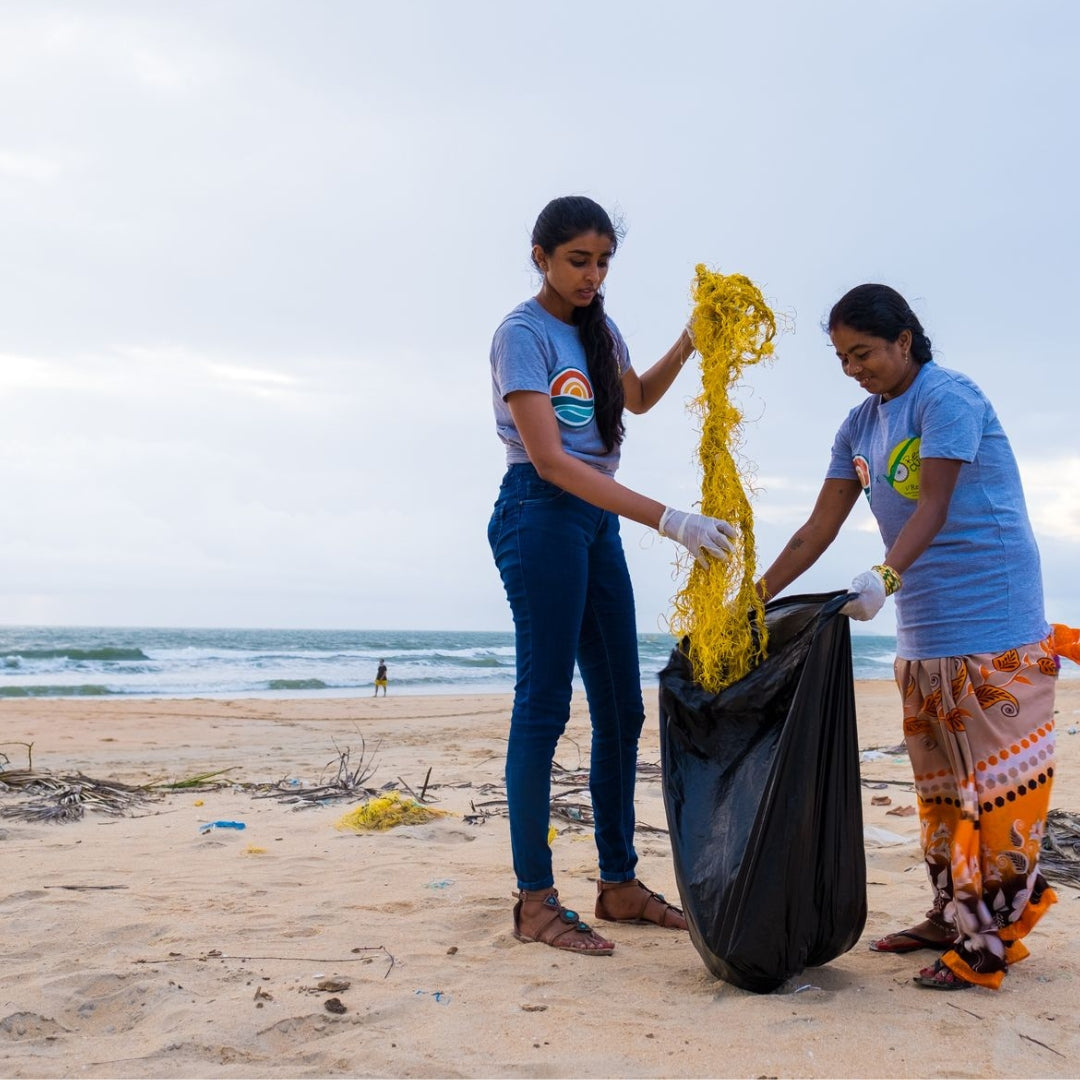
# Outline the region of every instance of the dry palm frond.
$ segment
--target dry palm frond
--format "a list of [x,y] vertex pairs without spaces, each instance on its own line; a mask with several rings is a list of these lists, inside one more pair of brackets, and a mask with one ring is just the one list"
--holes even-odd
[[375,796],[377,791],[364,785],[376,771],[373,758],[369,759],[366,752],[366,744],[361,736],[360,759],[354,764],[351,759],[351,747],[338,748],[338,758],[330,762],[327,767],[336,766],[335,773],[331,779],[311,787],[301,787],[296,780],[284,778],[271,785],[256,785],[256,798],[274,798],[284,802],[296,804],[297,809],[307,806],[324,805],[329,802],[356,797],[360,795]]
[[0,808],[0,817],[57,823],[79,820],[87,810],[121,817],[136,805],[155,797],[145,788],[112,781],[106,783],[82,775],[62,776],[30,770],[7,770],[0,773],[0,794],[14,793],[32,796],[32,801]]
[[1046,878],[1064,884],[1080,888],[1080,813],[1053,808],[1047,814],[1038,865]]

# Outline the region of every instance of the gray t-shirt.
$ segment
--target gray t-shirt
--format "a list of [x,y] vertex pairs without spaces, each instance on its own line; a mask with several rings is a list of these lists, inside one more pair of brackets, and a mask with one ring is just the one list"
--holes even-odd
[[1049,631],[1044,612],[1039,552],[1028,517],[1017,465],[1009,442],[989,400],[969,378],[929,362],[922,366],[909,390],[888,402],[873,394],[850,412],[835,438],[828,478],[859,479],[888,550],[916,508],[922,458],[939,458],[963,461],[943,528],[903,577],[903,588],[896,595],[898,655],[910,661],[1000,651],[1041,640]]
[[[583,344],[577,327],[563,322],[545,310],[535,298],[530,298],[507,315],[496,330],[491,348],[492,393],[497,432],[505,446],[507,465],[529,462],[505,399],[513,391],[532,391],[550,394],[565,452],[611,475],[617,471],[620,455],[619,446],[609,453],[605,448],[594,418],[594,395]],[[614,323],[608,318],[608,326],[615,340],[620,372],[624,375],[631,365],[626,344]]]

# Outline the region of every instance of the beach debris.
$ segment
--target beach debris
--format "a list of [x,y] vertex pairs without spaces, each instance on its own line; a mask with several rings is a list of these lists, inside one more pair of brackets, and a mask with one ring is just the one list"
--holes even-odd
[[353,763],[351,747],[340,748],[334,743],[338,756],[328,764],[326,768],[335,767],[333,778],[308,787],[303,785],[296,777],[287,777],[271,785],[252,785],[256,798],[274,798],[286,803],[294,804],[296,809],[318,805],[325,805],[331,802],[346,799],[353,799],[360,795],[374,796],[378,794],[377,789],[366,786],[367,781],[373,776],[376,770],[373,758],[368,756],[362,735],[359,761]]
[[247,855],[259,855],[266,854],[267,849],[266,848],[249,844],[243,849],[242,854]]
[[246,824],[240,821],[232,821],[221,820],[208,823],[201,825],[199,831],[202,835],[216,829],[222,829],[245,830]]
[[860,751],[860,761],[865,763],[890,759],[902,758],[907,756],[907,747],[903,742],[889,747],[869,747]]
[[1047,879],[1080,888],[1080,813],[1061,809],[1050,809],[1046,817],[1039,859],[1039,868]]
[[441,879],[428,882],[425,887],[430,889],[439,890],[443,890],[448,888],[455,884],[455,880],[447,878],[448,879]]
[[119,884],[98,885],[78,884],[65,884],[61,885],[47,885],[43,888],[57,888],[75,891],[96,891],[121,890],[129,888],[129,885]]
[[0,809],[0,816],[34,822],[63,823],[80,820],[87,810],[122,817],[138,804],[148,801],[156,797],[148,788],[115,782],[104,782],[87,777],[80,773],[73,775],[56,775],[48,772],[29,770],[2,770],[0,774],[0,794],[16,794],[32,796],[32,800]]
[[399,776],[397,779],[398,785],[418,802],[422,803],[426,802],[426,795],[430,782],[432,767],[429,767],[426,774],[420,793],[418,794]]
[[321,979],[316,988],[320,991],[334,993],[340,993],[349,989],[351,985],[350,980],[342,978],[331,978]]
[[874,847],[889,847],[912,842],[912,838],[901,835],[879,827],[867,825],[864,828],[864,838],[866,845]]
[[227,768],[199,774],[177,781],[154,783],[151,787],[169,791],[176,790],[204,790],[221,788],[230,785],[231,781],[222,778],[228,773],[235,770],[237,766]]
[[[34,742],[16,741],[0,743],[0,745],[21,746],[26,749],[27,759],[27,771],[33,771],[32,756]],[[10,759],[6,753],[0,751],[0,773],[10,764]]]
[[887,815],[898,816],[913,816],[918,813],[917,808],[912,805],[904,805],[895,807],[887,811]]
[[347,1012],[347,1007],[336,997],[328,998],[324,1003],[324,1009],[329,1012],[335,1014],[343,1014]]
[[1059,1057],[1066,1058],[1067,1056],[1049,1045],[1031,1036],[1017,1032],[1018,1036],[1022,1039],[1037,1045],[1051,1052]]
[[890,796],[886,795],[877,795],[872,797],[871,802],[871,806],[886,806],[890,805],[892,801]]
[[745,274],[722,274],[698,263],[692,293],[691,334],[700,360],[701,392],[690,404],[690,411],[699,418],[701,435],[698,456],[702,469],[700,512],[732,523],[736,528],[729,557],[700,565],[680,553],[676,567],[681,570],[689,563],[689,573],[674,600],[670,628],[675,638],[684,640],[695,682],[713,695],[742,678],[765,657],[767,644],[763,599],[755,588],[755,542],[750,498],[754,468],[750,462],[737,460],[744,442],[743,415],[733,395],[745,367],[771,359],[778,322],[759,288]]
[[[237,954],[226,954],[220,949],[212,948],[195,955],[187,955],[177,952],[170,952],[166,958],[139,958],[131,961],[136,964],[158,964],[188,962],[205,962],[209,960],[233,960],[247,962],[254,960],[263,961],[283,961],[333,965],[345,963],[358,963],[371,964],[375,957],[367,954],[380,953],[388,960],[388,965],[383,977],[387,977],[396,964],[395,957],[382,945],[378,946],[356,946],[349,951],[354,954],[363,954],[343,958],[339,957],[329,959],[298,956]],[[313,988],[309,988],[314,992],[319,992]],[[321,974],[313,977],[321,978]]]
[[387,794],[372,798],[341,817],[333,826],[339,830],[364,831],[381,831],[400,826],[426,823],[436,817],[447,816],[448,812],[421,805],[413,799],[406,799],[397,790]]
[[427,991],[422,989],[418,989],[414,991],[414,996],[421,996],[430,995],[435,1002],[441,1004],[447,1004],[451,1000],[450,995],[445,992],[439,990],[435,991]]
[[[589,771],[582,769],[569,770],[554,761],[551,774],[552,794],[549,817],[567,822],[567,829],[561,831],[579,831],[594,824],[592,805],[588,789]],[[489,818],[508,816],[508,801],[505,795],[505,788],[495,784],[484,784],[477,790],[481,794],[494,797],[470,801],[471,812],[462,816],[466,824],[483,825]],[[660,763],[638,762],[636,772],[638,781],[659,781],[662,775]],[[636,824],[636,831],[666,835],[668,830],[639,820]],[[549,824],[548,842],[549,846],[560,831]]]

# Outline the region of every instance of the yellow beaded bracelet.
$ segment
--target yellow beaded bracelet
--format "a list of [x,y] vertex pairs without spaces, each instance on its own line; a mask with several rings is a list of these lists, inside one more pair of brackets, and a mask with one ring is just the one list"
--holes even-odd
[[884,583],[887,597],[899,591],[902,586],[902,580],[900,575],[894,569],[887,565],[881,564],[871,568],[880,575]]

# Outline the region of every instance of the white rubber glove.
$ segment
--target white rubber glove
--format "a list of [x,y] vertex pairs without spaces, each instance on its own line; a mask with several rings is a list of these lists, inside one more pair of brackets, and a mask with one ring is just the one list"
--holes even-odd
[[853,580],[849,591],[858,594],[854,599],[850,600],[840,609],[840,613],[860,621],[871,620],[883,607],[887,595],[885,581],[878,572],[872,569],[859,575]]
[[672,539],[684,546],[692,554],[699,565],[706,569],[709,555],[726,561],[733,548],[729,538],[735,537],[735,531],[731,525],[722,520],[702,515],[680,511],[667,507],[660,520],[658,530],[662,536]]

